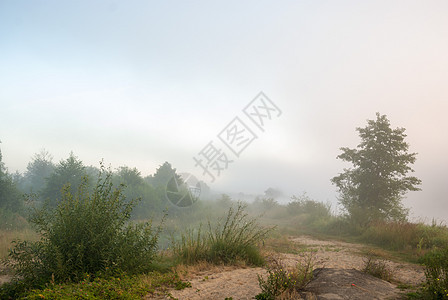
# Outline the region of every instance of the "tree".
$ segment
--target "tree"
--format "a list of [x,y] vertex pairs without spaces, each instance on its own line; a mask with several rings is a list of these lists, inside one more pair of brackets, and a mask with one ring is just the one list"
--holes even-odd
[[51,154],[44,149],[37,153],[33,156],[32,161],[27,164],[27,170],[25,174],[24,182],[26,192],[40,192],[45,187],[47,178],[54,172],[55,166],[53,162],[52,163],[53,158]]
[[264,196],[268,198],[277,199],[284,196],[282,192],[278,189],[270,187],[264,192]]
[[122,166],[117,169],[116,176],[117,180],[121,183],[123,183],[128,186],[132,188],[144,184],[144,182],[140,172],[137,168],[131,168],[126,166]]
[[386,115],[376,114],[376,120],[369,120],[366,128],[357,128],[361,141],[356,150],[345,147],[341,148],[342,152],[337,158],[353,164],[353,168],[344,169],[344,172],[330,180],[338,187],[340,195],[340,202],[352,220],[362,226],[376,220],[405,220],[408,214],[408,210],[404,208],[401,202],[407,191],[418,191],[422,180],[406,174],[414,171],[410,166],[415,162],[417,153],[408,153],[409,144],[404,141],[406,136],[404,128],[392,129]]
[[70,191],[73,195],[76,190],[81,183],[83,178],[86,174],[85,166],[84,166],[82,161],[80,160],[71,152],[69,156],[66,160],[61,160],[57,166],[52,174],[47,178],[47,182],[45,187],[42,192],[43,199],[48,199],[52,205],[56,205],[58,200],[62,198],[62,190],[65,185],[70,184]]
[[[23,207],[23,203],[21,195],[14,182],[12,176],[8,172],[2,160],[2,154],[0,149],[0,213],[2,209],[11,212],[19,212]],[[0,220],[0,226],[2,226],[4,220]]]

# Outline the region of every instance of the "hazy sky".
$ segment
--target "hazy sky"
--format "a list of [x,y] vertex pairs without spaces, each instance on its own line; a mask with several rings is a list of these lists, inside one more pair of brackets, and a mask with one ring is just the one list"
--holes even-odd
[[[410,193],[404,203],[412,209],[412,217],[448,219],[448,123],[448,1],[100,1],[0,0],[0,145],[4,161],[10,172],[24,171],[32,156],[43,148],[53,154],[55,162],[67,158],[71,150],[86,164],[97,166],[102,158],[114,167],[125,165],[138,168],[144,176],[152,173],[166,160],[180,171],[193,173],[200,179],[208,181],[193,159],[211,141],[233,161],[210,186],[218,191],[261,193],[269,187],[279,188],[289,195],[306,192],[316,200],[335,202],[337,194],[329,179],[348,166],[336,158],[342,146],[355,147],[359,141],[355,127],[365,127],[367,119],[375,119],[375,111],[387,115],[393,127],[405,127],[412,152],[418,152],[415,175],[423,180],[422,191]],[[237,158],[230,152],[217,136],[236,116],[258,136]],[[265,132],[258,131],[241,110],[262,90],[283,113],[266,122]]]

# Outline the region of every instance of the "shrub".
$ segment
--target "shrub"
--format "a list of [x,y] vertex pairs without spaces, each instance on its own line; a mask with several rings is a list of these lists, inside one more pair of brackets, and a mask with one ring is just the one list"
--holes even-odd
[[123,186],[113,188],[110,171],[105,171],[103,166],[96,185],[92,193],[87,192],[87,181],[86,177],[78,188],[76,195],[72,195],[69,186],[64,187],[62,198],[56,208],[50,210],[45,207],[35,209],[31,216],[30,221],[41,235],[41,239],[36,242],[17,242],[14,248],[9,252],[10,266],[15,269],[17,276],[32,286],[41,286],[53,279],[55,282],[74,281],[79,281],[87,274],[93,276],[100,272],[107,272],[111,273],[123,271],[131,274],[149,270],[156,250],[158,237],[160,230],[153,230],[151,223],[145,223],[134,225],[127,223],[136,201],[125,201],[122,192]]
[[448,299],[448,246],[447,248],[434,250],[426,254],[423,258],[423,262],[425,266],[425,270],[426,282],[425,286],[423,290],[426,295],[430,298],[437,299]]
[[292,196],[292,201],[288,203],[287,208],[289,213],[299,219],[300,223],[314,229],[322,229],[325,225],[332,218],[331,211],[331,205],[327,203],[327,204],[321,202],[315,201],[305,194],[298,197],[296,196]]

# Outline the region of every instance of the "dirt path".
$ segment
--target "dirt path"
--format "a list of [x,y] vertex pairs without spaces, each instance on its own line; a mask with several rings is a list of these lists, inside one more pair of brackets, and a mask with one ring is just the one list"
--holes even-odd
[[[193,287],[178,291],[170,291],[172,297],[182,300],[187,299],[224,299],[232,297],[233,300],[240,299],[252,299],[262,291],[258,286],[257,274],[265,274],[264,270],[260,268],[248,268],[223,271],[197,274],[188,279]],[[299,248],[303,248],[305,244],[308,250],[315,253],[316,261],[315,268],[321,267],[339,269],[353,269],[360,270],[364,265],[364,258],[360,252],[367,247],[362,245],[345,243],[337,241],[321,241],[311,237],[305,236],[289,239]],[[419,266],[407,263],[399,263],[387,261],[387,265],[393,270],[395,280],[401,283],[410,284],[414,286],[420,284],[424,279],[424,274],[423,269]],[[287,264],[295,265],[299,259],[299,255],[289,254],[282,254],[282,258]],[[400,291],[393,284],[396,294]],[[150,299],[149,295],[146,299]]]
[[[336,241],[325,241],[317,240],[311,237],[305,236],[290,239],[294,242],[303,245],[308,245],[309,248],[317,250],[316,255],[318,264],[315,267],[337,268],[344,269],[352,269],[361,270],[364,266],[365,255],[362,254],[362,250],[368,249],[368,247],[360,244],[353,244]],[[408,284],[415,286],[421,284],[425,279],[423,266],[421,266],[408,263],[399,263],[390,261],[386,261],[387,265],[392,271],[395,281]],[[292,261],[297,260],[296,256],[288,254],[285,256]]]

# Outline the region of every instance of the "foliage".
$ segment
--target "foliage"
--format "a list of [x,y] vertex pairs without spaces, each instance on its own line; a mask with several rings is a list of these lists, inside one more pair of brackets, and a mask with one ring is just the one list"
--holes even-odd
[[114,175],[113,181],[115,185],[125,184],[126,188],[122,191],[126,199],[134,199],[141,198],[132,212],[132,219],[147,219],[151,214],[158,213],[162,213],[163,209],[163,202],[156,189],[146,182],[145,182],[140,173],[136,168],[130,168],[126,166],[123,166],[118,168]]
[[275,299],[281,295],[284,297],[294,295],[303,290],[313,277],[314,257],[312,252],[301,255],[303,260],[296,264],[295,268],[289,268],[283,264],[279,259],[271,258],[267,268],[267,277],[265,280],[262,275],[258,275],[258,281],[262,292],[255,297],[260,300],[264,299],[268,300]]
[[229,264],[234,263],[239,260],[243,260],[250,264],[259,265],[263,262],[261,255],[257,247],[259,242],[263,240],[271,229],[259,227],[256,218],[250,219],[245,211],[246,206],[239,202],[235,210],[233,206],[229,208],[226,218],[219,221],[214,225],[208,222],[208,231],[204,234],[201,227],[196,231],[187,231],[181,235],[181,241],[173,241],[173,251],[183,262],[191,264],[203,260],[215,263],[222,263]]
[[329,204],[325,204],[321,202],[315,201],[305,194],[299,196],[292,195],[292,200],[287,205],[287,209],[290,215],[298,216],[302,219],[302,223],[306,225],[318,224],[320,219],[329,219],[331,216],[331,207]]
[[34,155],[32,159],[27,166],[27,170],[24,176],[24,190],[28,193],[38,193],[44,189],[47,183],[46,180],[53,173],[55,166],[53,162],[52,163],[53,158],[51,154],[46,150],[42,150],[42,151]]
[[446,247],[442,249],[437,249],[430,252],[425,255],[422,260],[425,266],[426,285],[423,290],[425,295],[429,298],[436,299],[448,299],[448,247],[444,246]]
[[55,168],[53,173],[47,178],[46,186],[41,193],[42,198],[46,200],[50,206],[54,207],[57,206],[59,200],[64,196],[62,191],[64,187],[68,188],[70,193],[74,194],[76,188],[82,184],[86,189],[87,183],[85,178],[86,172],[83,162],[79,159],[71,152],[69,156],[66,160],[61,160]]
[[150,270],[152,260],[155,254],[159,230],[154,231],[150,223],[143,223],[134,225],[126,223],[135,204],[135,201],[126,202],[122,194],[122,187],[112,188],[111,173],[102,169],[95,188],[90,194],[87,190],[87,179],[84,180],[78,188],[76,195],[71,194],[69,186],[65,186],[62,199],[56,208],[50,210],[46,207],[36,208],[29,221],[35,225],[42,238],[36,242],[17,242],[15,246],[10,252],[10,266],[15,269],[17,276],[22,279],[31,286],[40,286],[53,278],[56,282],[63,282],[67,280],[78,281],[82,279],[85,274],[93,275],[106,271],[110,273],[124,271],[131,274]]
[[[23,211],[23,202],[22,197],[13,180],[12,176],[8,172],[4,165],[2,158],[2,154],[0,150],[0,207],[3,211],[3,213],[8,212],[15,213]],[[4,220],[0,218],[0,228],[5,226]]]
[[344,169],[344,172],[333,178],[331,182],[338,187],[340,194],[340,202],[354,222],[365,225],[375,220],[405,220],[408,211],[402,207],[401,201],[406,191],[419,191],[418,185],[422,183],[418,178],[406,175],[414,170],[410,167],[416,160],[416,153],[408,153],[409,144],[404,141],[406,136],[404,128],[392,129],[386,116],[376,113],[376,120],[368,120],[368,125],[364,128],[357,128],[361,141],[356,150],[345,147],[340,149],[344,152],[337,157],[352,164],[355,168]]
[[172,167],[170,163],[166,162],[158,168],[153,176],[149,176],[145,178],[146,181],[154,187],[162,187],[166,188],[167,185],[170,180],[173,176],[177,176],[177,180],[181,181],[180,176],[176,174],[176,169]]

